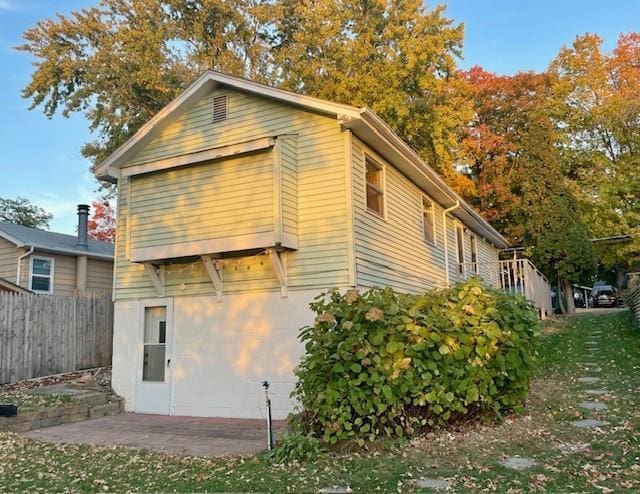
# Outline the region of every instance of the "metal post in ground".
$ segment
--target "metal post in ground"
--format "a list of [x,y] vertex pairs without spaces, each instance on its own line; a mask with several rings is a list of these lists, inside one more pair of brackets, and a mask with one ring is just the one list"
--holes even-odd
[[261,383],[265,390],[265,395],[267,414],[267,430],[268,450],[272,450],[274,446],[273,434],[272,425],[271,402],[269,395],[269,382],[265,380]]

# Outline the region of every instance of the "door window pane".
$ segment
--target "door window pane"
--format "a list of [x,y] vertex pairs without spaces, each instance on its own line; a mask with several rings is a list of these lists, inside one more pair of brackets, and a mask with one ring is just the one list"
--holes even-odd
[[166,307],[147,307],[145,310],[143,353],[143,381],[152,381],[161,382],[165,380],[166,339]]

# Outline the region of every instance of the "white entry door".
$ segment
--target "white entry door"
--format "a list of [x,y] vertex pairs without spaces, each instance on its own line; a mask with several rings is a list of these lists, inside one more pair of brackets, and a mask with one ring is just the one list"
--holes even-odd
[[173,311],[171,301],[163,299],[162,303],[148,302],[143,304],[140,324],[141,326],[139,351],[141,352],[138,369],[137,384],[135,403],[136,412],[169,415],[171,406],[171,352]]

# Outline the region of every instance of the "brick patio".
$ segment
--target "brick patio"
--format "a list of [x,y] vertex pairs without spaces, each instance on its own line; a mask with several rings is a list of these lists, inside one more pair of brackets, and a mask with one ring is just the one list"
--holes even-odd
[[[254,454],[266,448],[266,422],[262,420],[165,416],[129,413],[54,427],[26,433],[31,438],[47,442],[76,443],[123,446],[189,455],[204,456],[221,456]],[[285,421],[273,421],[277,436],[282,433],[286,425]]]

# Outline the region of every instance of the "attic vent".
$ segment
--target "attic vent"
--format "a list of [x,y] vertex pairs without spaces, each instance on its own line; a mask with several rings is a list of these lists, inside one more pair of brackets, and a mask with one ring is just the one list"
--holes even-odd
[[215,123],[223,121],[227,119],[228,115],[228,99],[226,95],[221,96],[215,96],[213,99],[213,116],[212,120],[214,124]]

